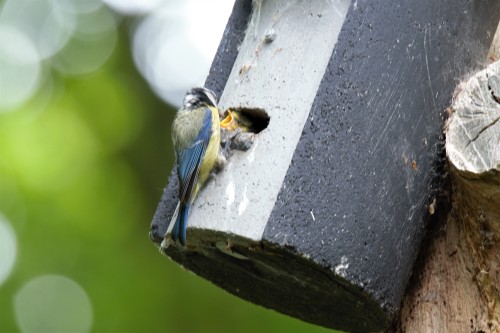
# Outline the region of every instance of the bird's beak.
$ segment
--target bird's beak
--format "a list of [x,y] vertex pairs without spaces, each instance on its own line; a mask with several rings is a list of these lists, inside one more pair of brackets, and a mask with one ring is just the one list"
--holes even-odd
[[238,126],[238,124],[235,118],[230,110],[228,110],[228,114],[220,123],[220,127],[224,128],[230,131],[231,131],[235,130]]

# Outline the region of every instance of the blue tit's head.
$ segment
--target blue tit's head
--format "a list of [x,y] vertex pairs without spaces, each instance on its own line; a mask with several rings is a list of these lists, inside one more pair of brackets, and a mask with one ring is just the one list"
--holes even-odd
[[192,110],[196,109],[200,107],[217,107],[216,97],[214,93],[210,90],[206,88],[202,87],[192,88],[189,92],[187,92],[184,98],[183,105],[183,109],[188,110]]

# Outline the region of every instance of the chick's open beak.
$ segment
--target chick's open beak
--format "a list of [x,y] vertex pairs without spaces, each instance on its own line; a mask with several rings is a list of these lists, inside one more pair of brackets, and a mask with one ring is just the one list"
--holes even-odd
[[230,131],[231,131],[235,130],[238,126],[238,123],[233,115],[232,111],[228,110],[228,114],[220,123],[220,127],[224,128]]

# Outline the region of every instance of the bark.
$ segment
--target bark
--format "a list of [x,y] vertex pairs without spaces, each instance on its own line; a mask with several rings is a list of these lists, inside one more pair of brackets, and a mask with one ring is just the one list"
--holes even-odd
[[433,220],[428,237],[419,259],[402,306],[400,319],[396,331],[405,332],[500,332],[500,126],[500,61],[497,61],[459,86],[450,110],[451,114],[445,128],[449,178],[451,185],[451,209],[447,210],[442,207],[429,207],[431,214],[440,209],[442,214],[436,214],[437,218]]

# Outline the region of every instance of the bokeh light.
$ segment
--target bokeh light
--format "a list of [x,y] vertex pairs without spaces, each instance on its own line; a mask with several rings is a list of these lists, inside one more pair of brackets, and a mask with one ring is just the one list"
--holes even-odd
[[13,269],[17,254],[17,245],[16,236],[10,224],[4,216],[0,212],[0,286],[8,277]]
[[117,16],[99,0],[88,0],[84,1],[74,0],[6,0],[0,7],[0,88],[2,95],[0,102],[0,111],[8,111],[22,105],[34,96],[40,88],[52,84],[52,69],[56,69],[64,75],[83,75],[96,71],[110,58],[115,46],[117,38]]
[[77,0],[56,0],[58,5],[64,8],[68,11],[71,11],[75,13],[83,14],[96,11],[97,10],[104,6],[103,2],[100,0],[83,0],[85,1]]
[[165,0],[129,0],[125,1],[121,0],[104,0],[102,1],[112,8],[124,14],[142,14],[147,13],[155,9],[165,2]]
[[72,10],[74,1],[54,0],[40,0],[36,1],[28,0],[6,0],[3,5],[0,14],[0,23],[11,27],[23,33],[35,44],[41,59],[46,59],[53,55],[61,49],[71,37],[76,25],[76,13]]
[[190,87],[203,85],[205,79],[208,74],[212,60],[215,54],[233,5],[233,1],[221,0],[213,1],[191,0],[179,2],[167,2],[159,9],[140,22],[134,34],[133,47],[134,58],[138,68],[151,85],[155,92],[171,104],[179,106],[185,93]]
[[22,103],[33,95],[38,87],[40,79],[40,56],[34,44],[23,32],[0,22],[0,90],[1,94],[0,103],[0,111],[12,110],[16,106]]
[[94,71],[101,67],[110,57],[114,49],[117,37],[116,28],[117,22],[114,14],[108,8],[99,8],[99,10],[89,12],[79,15],[75,31],[64,47],[58,52],[52,60],[53,66],[62,72],[68,75],[80,75],[89,73]]
[[46,275],[32,279],[21,288],[15,297],[14,305],[16,320],[22,332],[89,332],[93,321],[93,316],[92,305],[88,295],[82,287],[74,281],[66,277],[57,275]]

